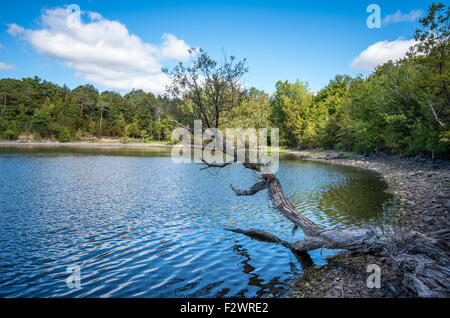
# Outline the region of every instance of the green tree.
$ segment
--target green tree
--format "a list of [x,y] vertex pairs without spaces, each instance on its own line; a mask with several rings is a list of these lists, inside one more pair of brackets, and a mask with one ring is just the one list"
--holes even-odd
[[270,111],[270,96],[263,91],[254,88],[250,88],[247,93],[245,98],[242,103],[231,112],[224,117],[224,121],[229,127],[242,128],[270,128],[270,123],[269,119]]
[[276,84],[276,89],[270,105],[270,119],[273,124],[280,129],[280,144],[293,145],[299,144],[305,146],[311,142],[314,134],[311,130],[313,124],[309,122],[313,117],[312,106],[313,94],[309,92],[308,84],[297,80],[295,83],[283,82],[279,80]]
[[63,126],[62,126],[59,132],[58,137],[58,141],[62,142],[66,142],[70,141],[71,136],[70,131],[67,127]]
[[237,61],[234,56],[225,57],[223,63],[221,64],[211,58],[202,50],[198,50],[190,53],[196,53],[195,58],[190,65],[178,64],[172,72],[167,69],[162,70],[171,78],[171,84],[167,87],[167,91],[174,97],[181,97],[187,103],[192,105],[194,113],[197,119],[202,119],[206,128],[219,128],[222,123],[221,119],[223,115],[230,112],[241,104],[245,96],[246,91],[243,86],[239,81],[248,70],[246,66],[246,60]]
[[133,122],[125,127],[125,136],[128,137],[136,138],[140,136],[140,132],[138,120],[138,116],[136,115],[133,120]]

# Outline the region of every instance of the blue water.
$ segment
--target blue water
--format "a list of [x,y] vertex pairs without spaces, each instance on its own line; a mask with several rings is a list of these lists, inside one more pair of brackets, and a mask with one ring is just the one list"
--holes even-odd
[[[288,281],[302,271],[301,263],[288,249],[276,245],[259,242],[223,229],[236,227],[265,229],[287,240],[299,239],[304,235],[300,231],[291,239],[292,224],[271,207],[266,190],[251,197],[235,197],[228,184],[243,188],[251,186],[256,180],[254,174],[238,165],[229,166],[221,170],[199,171],[199,166],[192,164],[175,165],[166,153],[159,151],[133,150],[33,149],[24,150],[0,148],[0,297],[248,297],[281,296],[288,292]],[[278,175],[287,195],[299,210],[316,222],[326,227],[365,223],[376,218],[389,198],[385,192],[386,186],[374,175],[366,172],[285,158],[281,163]],[[80,288],[68,288],[67,280],[71,273],[66,270],[71,266],[80,266]],[[333,252],[325,250],[309,253],[315,264],[326,264],[325,257]]]

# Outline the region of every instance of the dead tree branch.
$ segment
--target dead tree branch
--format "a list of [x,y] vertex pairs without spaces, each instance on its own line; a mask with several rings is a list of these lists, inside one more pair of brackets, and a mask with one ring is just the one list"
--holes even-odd
[[[294,224],[294,230],[298,227],[302,229],[305,235],[303,239],[293,243],[287,242],[268,232],[257,229],[226,229],[230,231],[242,234],[261,241],[283,245],[293,251],[296,256],[306,254],[306,252],[321,248],[350,250],[355,253],[367,253],[388,256],[392,259],[403,274],[403,280],[405,287],[420,297],[450,297],[450,254],[448,244],[449,233],[434,233],[435,237],[429,237],[417,232],[410,232],[403,237],[399,237],[393,229],[386,228],[354,227],[327,229],[322,228],[301,214],[293,205],[286,196],[278,179],[271,173],[260,174],[262,181],[255,184],[248,190],[239,190],[230,185],[237,196],[252,195],[268,188],[268,195],[275,208],[285,217]],[[241,164],[246,168],[261,173],[263,165],[256,163],[251,163],[247,161]],[[223,149],[231,149],[220,136],[213,136],[219,144],[223,145]],[[206,163],[208,167],[223,168],[229,164],[217,165]],[[237,162],[237,153],[234,148],[234,162]],[[385,235],[388,231],[392,235]]]

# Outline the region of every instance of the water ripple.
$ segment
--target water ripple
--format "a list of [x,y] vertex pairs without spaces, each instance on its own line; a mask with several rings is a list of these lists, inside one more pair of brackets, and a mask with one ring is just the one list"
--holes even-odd
[[[231,182],[237,187],[248,187],[255,181],[252,173],[238,166],[230,166],[215,174],[200,171],[197,165],[174,165],[168,157],[162,153],[118,151],[106,152],[99,155],[81,150],[69,152],[34,150],[17,152],[3,149],[0,161],[0,297],[263,297],[269,294],[282,295],[286,290],[286,282],[302,270],[296,258],[284,247],[260,243],[238,234],[225,231],[228,227],[261,228],[275,233],[284,239],[291,240],[291,224],[272,208],[265,192],[249,197],[237,197],[228,189]],[[325,227],[364,223],[376,217],[388,197],[383,183],[371,174],[350,169],[286,159],[282,161],[278,176],[283,184],[286,194],[296,207],[308,217]],[[81,289],[69,289],[66,283],[68,277],[67,266],[81,266]],[[309,253],[316,264],[322,264],[332,251],[320,252],[314,251]],[[299,230],[294,239],[300,239],[303,234]]]

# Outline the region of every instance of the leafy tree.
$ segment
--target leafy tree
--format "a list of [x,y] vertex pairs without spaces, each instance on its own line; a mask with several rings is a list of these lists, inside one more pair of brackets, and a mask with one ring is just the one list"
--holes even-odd
[[58,141],[62,142],[66,142],[70,141],[70,136],[71,138],[70,131],[67,127],[63,126],[62,126],[58,135]]
[[41,137],[45,138],[49,136],[49,127],[52,122],[52,105],[49,98],[46,98],[46,100],[43,106],[39,108],[36,109],[31,120],[33,130],[39,133]]
[[271,124],[269,120],[270,108],[270,96],[263,91],[254,88],[250,88],[247,93],[245,98],[242,103],[231,112],[224,117],[224,123],[227,123],[227,126],[238,128],[269,128]]
[[223,115],[230,112],[241,104],[245,96],[246,91],[243,86],[239,81],[248,70],[246,66],[246,60],[237,61],[234,56],[225,57],[222,65],[212,59],[202,50],[190,51],[194,58],[190,65],[178,64],[172,72],[166,69],[162,70],[171,78],[171,84],[167,87],[167,91],[174,97],[181,98],[186,102],[192,105],[193,111],[197,119],[202,119],[206,128],[219,128],[222,123],[221,118]]
[[127,137],[131,137],[135,138],[140,136],[140,131],[139,127],[138,118],[136,115],[133,121],[133,122],[125,127],[125,134]]
[[280,129],[280,143],[290,145],[309,143],[309,136],[303,133],[305,130],[311,133],[311,125],[308,124],[308,120],[312,118],[312,110],[311,105],[313,96],[309,91],[307,83],[304,83],[297,80],[295,83],[284,82],[280,81],[276,83],[276,91],[272,99],[271,104],[270,119],[273,124]]
[[72,92],[83,114],[90,117],[98,111],[97,105],[99,93],[95,87],[91,85],[83,85],[85,86],[80,86],[76,88]]
[[[410,55],[419,67],[422,76],[421,85],[428,95],[427,102],[438,123],[443,127],[450,114],[450,94],[448,84],[450,80],[449,63],[450,41],[449,43],[450,29],[449,19],[450,17],[450,7],[441,3],[437,4],[433,3],[429,8],[428,15],[420,20],[422,27],[416,30],[414,38],[418,42],[411,50]],[[440,120],[438,114],[444,119]]]

